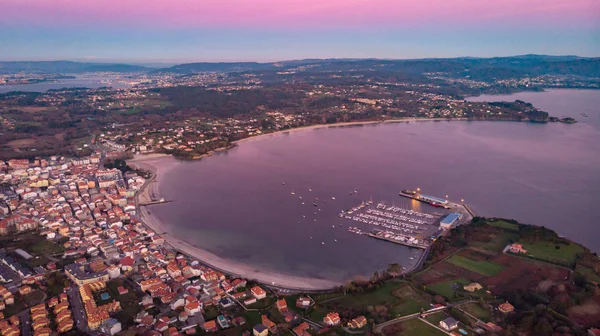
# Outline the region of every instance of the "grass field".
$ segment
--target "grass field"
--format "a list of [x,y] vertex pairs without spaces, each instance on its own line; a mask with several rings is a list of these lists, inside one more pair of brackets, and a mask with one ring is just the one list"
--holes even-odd
[[369,293],[359,294],[348,294],[335,301],[338,304],[344,307],[355,308],[360,308],[371,305],[381,305],[386,304],[395,305],[401,301],[393,295],[395,289],[403,283],[395,281],[391,281],[386,283],[381,287],[374,291]]
[[403,316],[421,312],[421,310],[426,310],[430,308],[428,303],[423,300],[419,300],[411,297],[404,299],[398,304],[392,308],[391,312],[396,315]]
[[470,243],[471,246],[481,248],[490,251],[501,252],[508,243],[513,242],[519,239],[518,233],[506,230],[496,234],[494,238],[490,241],[474,241]]
[[[584,252],[584,250],[579,244],[569,243],[568,245],[560,244],[556,244],[552,242],[542,241],[544,242],[537,242],[533,243],[529,242],[520,242],[527,251],[527,255],[539,259],[562,264],[568,266],[575,261],[576,255],[578,253]],[[558,249],[555,247],[557,246],[561,247]]]
[[456,255],[454,255],[445,261],[457,266],[468,270],[474,272],[487,276],[491,276],[495,275],[504,269],[504,266],[492,262],[484,261],[477,261]]
[[583,266],[579,266],[576,268],[576,272],[581,274],[585,276],[588,280],[598,283],[600,283],[600,274],[596,273],[592,268]]
[[426,288],[444,297],[450,301],[454,296],[454,291],[452,286],[456,283],[462,286],[469,284],[470,282],[468,279],[460,278],[454,279],[442,282],[427,286]]
[[431,314],[425,317],[426,320],[435,325],[438,325],[440,321],[444,320],[444,319],[448,318],[448,314],[447,316],[444,312],[439,312],[437,313]]
[[518,232],[519,230],[519,225],[503,221],[504,220],[496,220],[494,221],[486,221],[487,225],[504,229]]
[[399,325],[393,325],[398,327],[398,331],[389,332],[384,329],[384,336],[410,336],[414,335],[425,336],[446,336],[447,334],[427,324],[419,319],[411,319],[406,321],[400,322]]
[[485,322],[489,322],[490,321],[492,316],[491,312],[487,309],[483,307],[478,303],[473,303],[461,306],[462,309],[474,316]]

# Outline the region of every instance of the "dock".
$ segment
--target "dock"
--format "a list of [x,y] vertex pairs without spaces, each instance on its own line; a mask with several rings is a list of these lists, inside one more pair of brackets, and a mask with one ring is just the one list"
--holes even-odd
[[410,247],[422,249],[427,249],[429,246],[429,244],[415,244],[411,243],[408,241],[404,241],[396,239],[390,238],[372,233],[369,233],[368,236],[377,239],[383,240],[394,243],[404,245]]
[[450,209],[450,207],[447,200],[445,200],[431,196],[425,195],[419,193],[411,194],[403,191],[399,193],[400,196],[412,199],[429,204],[430,205],[437,207],[441,207],[446,209]]
[[144,206],[155,205],[160,204],[173,202],[173,200],[167,200],[162,199],[158,200],[153,200],[149,202],[144,203],[140,203],[139,206]]

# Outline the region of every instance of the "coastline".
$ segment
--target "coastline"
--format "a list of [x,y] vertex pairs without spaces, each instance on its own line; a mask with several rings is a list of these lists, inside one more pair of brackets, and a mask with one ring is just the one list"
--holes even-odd
[[435,121],[469,121],[469,118],[455,118],[451,119],[443,118],[405,118],[401,119],[375,120],[365,121],[343,122],[331,124],[319,124],[306,126],[302,126],[273,132],[250,136],[242,139],[231,142],[232,145],[236,145],[252,139],[257,139],[263,137],[289,132],[293,132],[306,130],[326,128],[340,128],[364,125],[374,125],[383,124],[404,123],[416,122]]
[[158,197],[158,184],[157,179],[169,171],[174,166],[161,167],[156,163],[171,155],[163,154],[150,154],[146,155],[137,155],[131,160],[126,161],[129,165],[152,172],[153,176],[147,180],[143,188],[137,193],[135,198],[138,215],[144,225],[162,237],[170,247],[199,261],[216,270],[237,277],[241,277],[261,283],[270,287],[304,291],[325,291],[334,289],[344,283],[328,280],[288,275],[270,271],[263,271],[251,266],[222,258],[199,247],[179,239],[166,232],[163,223],[144,206],[140,208],[140,204]]

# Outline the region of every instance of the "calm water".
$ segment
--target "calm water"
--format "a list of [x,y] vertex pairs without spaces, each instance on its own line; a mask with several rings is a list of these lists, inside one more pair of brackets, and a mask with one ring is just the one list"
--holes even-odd
[[[34,92],[45,92],[51,89],[57,89],[78,87],[93,88],[105,87],[122,88],[126,88],[130,86],[130,84],[118,82],[117,77],[115,76],[75,76],[78,78],[70,79],[62,79],[50,82],[46,82],[33,84],[4,85],[0,85],[0,93],[4,93],[13,91]],[[106,80],[110,80],[110,83],[102,82]]]
[[[358,274],[369,275],[393,262],[409,265],[414,250],[402,246],[348,233],[346,227],[361,225],[337,217],[338,212],[372,196],[375,201],[383,200],[429,212],[440,211],[426,205],[412,204],[396,195],[401,189],[418,187],[430,194],[465,200],[480,215],[514,218],[522,222],[547,226],[600,252],[600,212],[597,207],[600,191],[600,117],[595,107],[600,105],[600,91],[552,91],[503,97],[477,97],[492,100],[524,99],[556,115],[571,115],[579,119],[581,111],[590,115],[585,122],[572,125],[501,122],[418,122],[307,130],[262,137],[245,142],[236,148],[202,161],[180,163],[161,180],[159,189],[162,196],[175,202],[153,207],[152,211],[162,220],[173,235],[223,256],[252,265],[289,274],[343,280]],[[313,197],[319,197],[318,208],[311,205]],[[357,190],[359,194],[349,195],[351,190]]]

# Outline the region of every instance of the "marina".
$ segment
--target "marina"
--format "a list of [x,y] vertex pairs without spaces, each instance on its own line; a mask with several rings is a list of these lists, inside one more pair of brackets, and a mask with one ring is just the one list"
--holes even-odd
[[419,212],[394,205],[388,205],[382,202],[376,204],[372,201],[366,201],[348,210],[340,212],[339,217],[357,222],[361,224],[373,226],[370,231],[365,231],[358,227],[349,227],[348,231],[355,234],[364,235],[374,238],[384,240],[411,247],[425,249],[430,245],[431,241],[443,231],[439,225],[442,215]]

